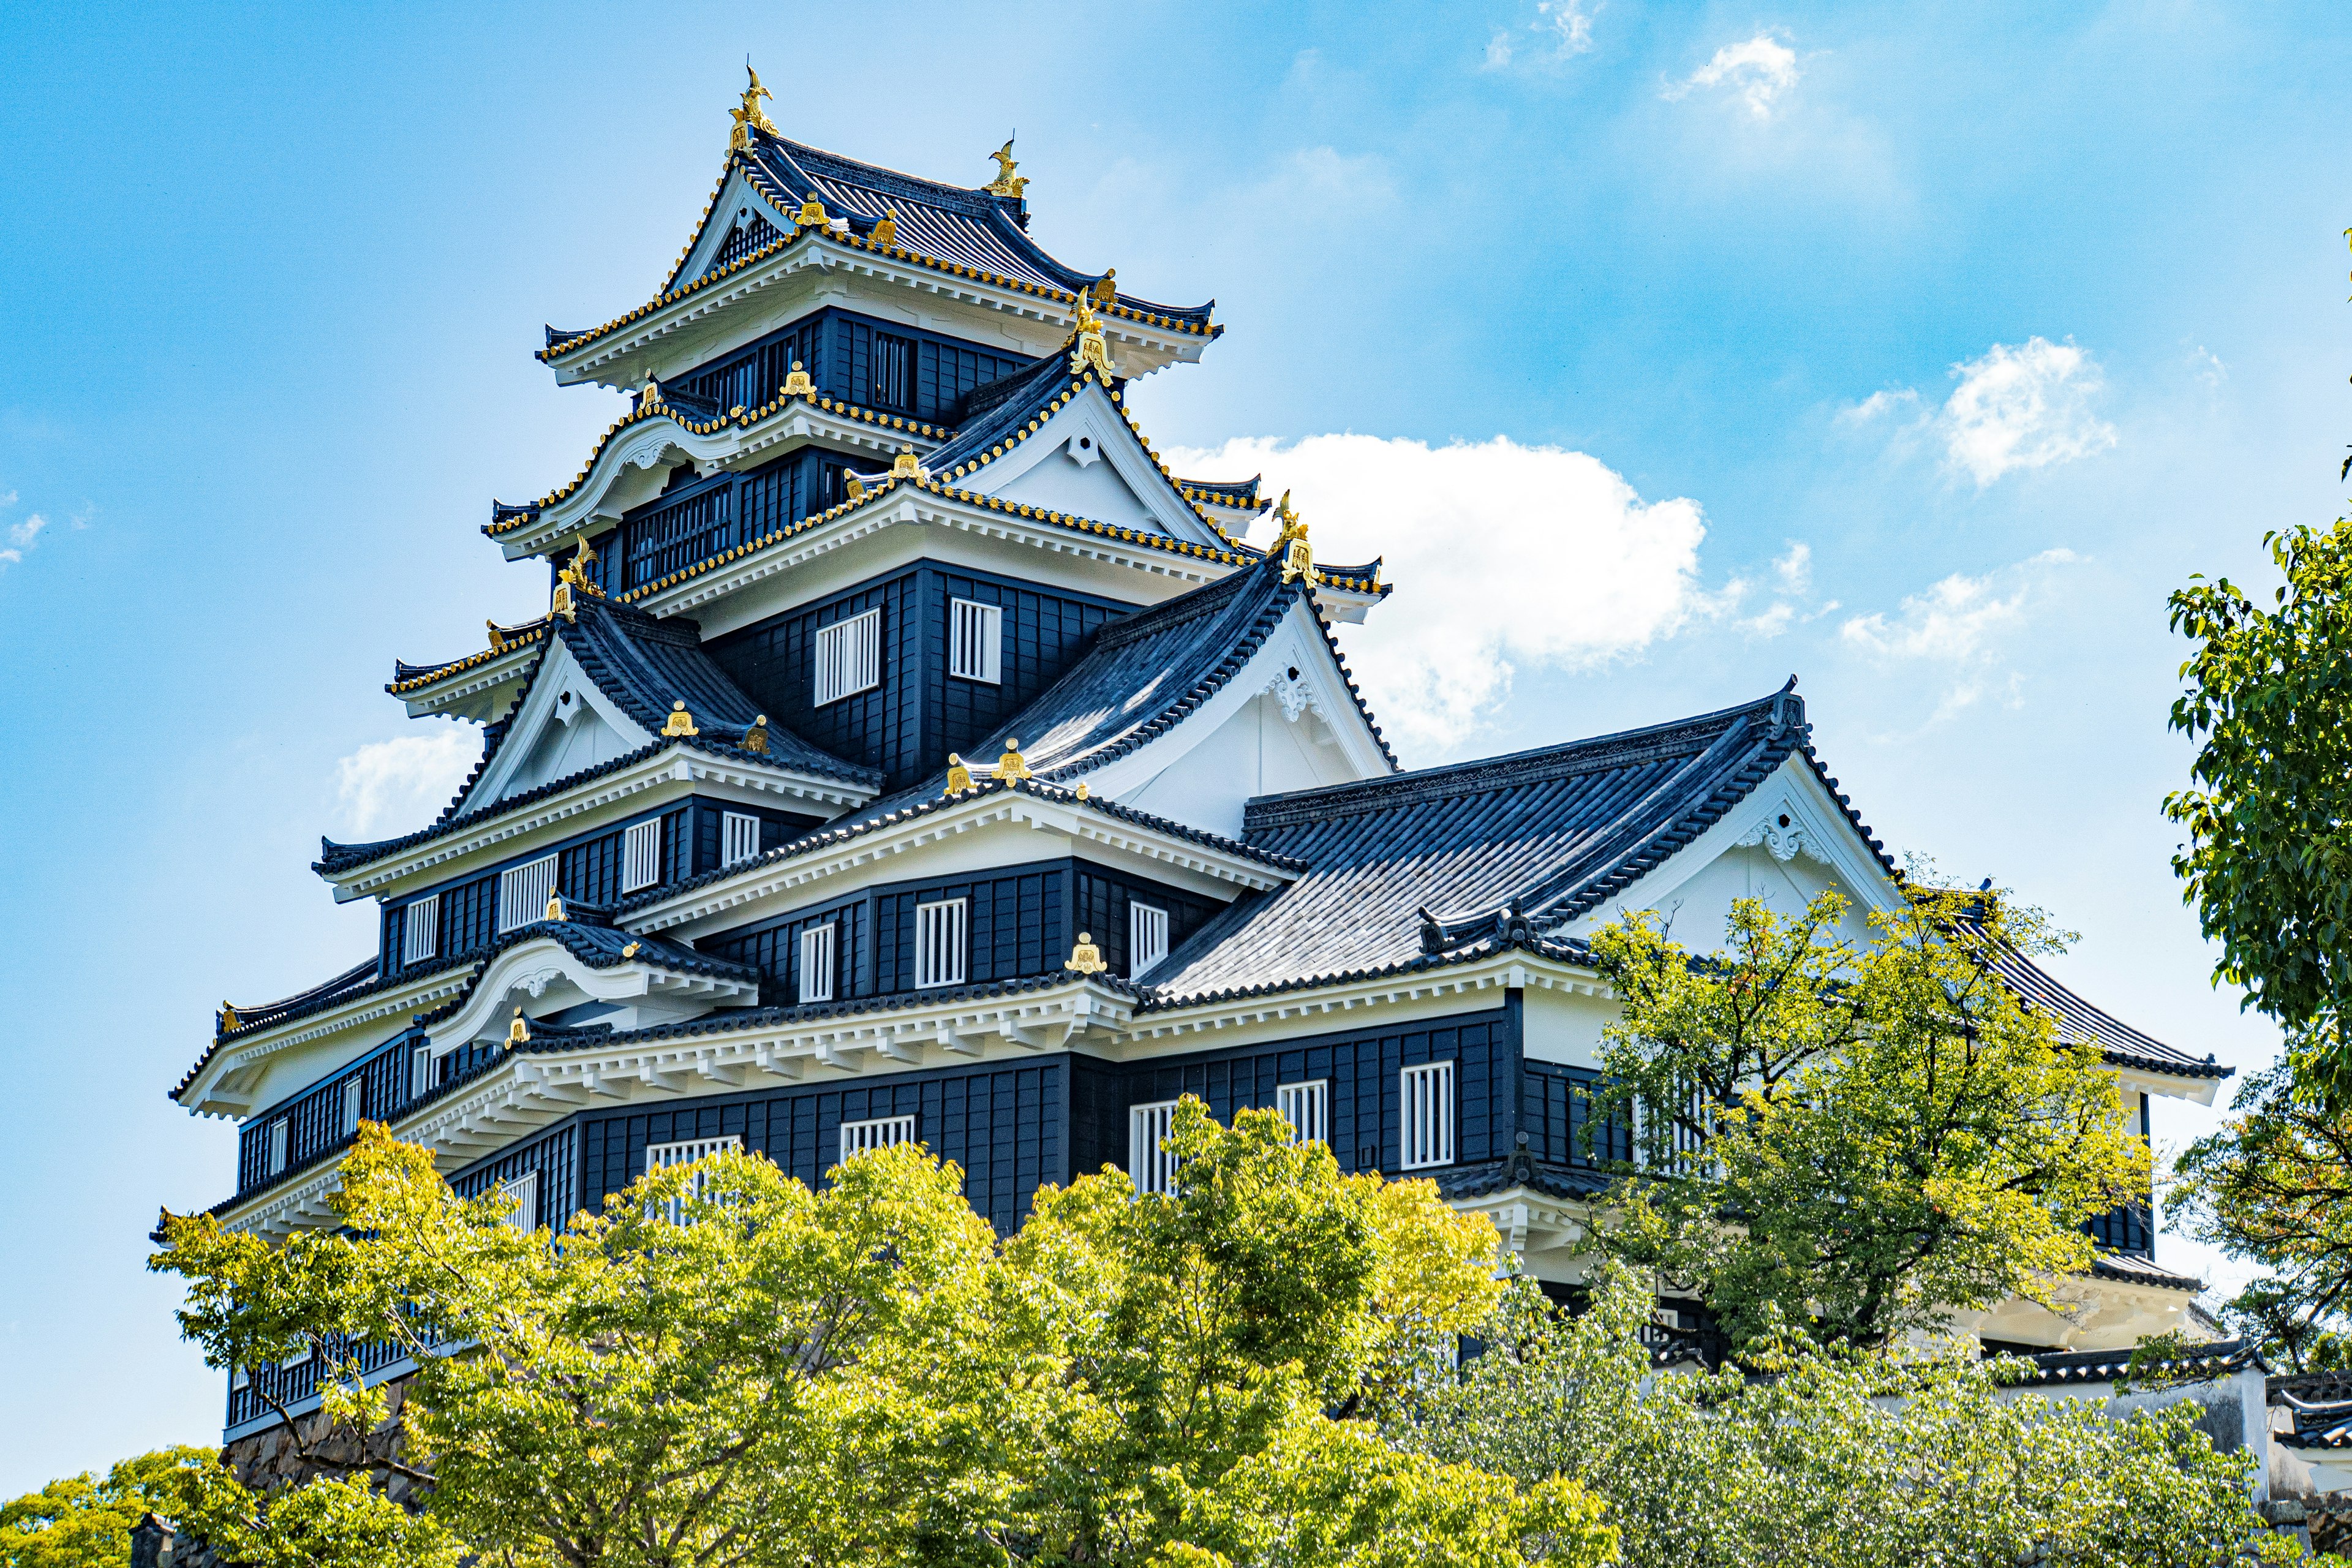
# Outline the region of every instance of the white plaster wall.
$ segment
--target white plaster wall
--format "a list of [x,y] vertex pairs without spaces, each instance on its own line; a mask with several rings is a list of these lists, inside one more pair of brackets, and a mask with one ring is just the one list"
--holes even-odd
[[502,800],[553,779],[580,772],[625,754],[633,748],[591,707],[566,723],[560,720],[548,724],[535,741],[530,752],[499,793]]
[[1530,987],[1526,993],[1523,1016],[1525,1054],[1530,1058],[1598,1070],[1603,1028],[1618,1016],[1619,1005],[1614,1000],[1596,995]]
[[1205,739],[1139,787],[1129,787],[1117,798],[1124,805],[1238,839],[1243,830],[1244,802],[1252,796],[1351,782],[1357,777],[1339,746],[1317,742],[1325,730],[1320,715],[1307,709],[1295,721],[1286,719],[1275,697],[1261,694],[1247,702]]
[[1719,950],[1725,943],[1726,924],[1736,899],[1759,899],[1782,917],[1799,915],[1812,898],[1832,888],[1844,895],[1850,905],[1840,929],[1847,936],[1864,942],[1871,938],[1864,904],[1828,868],[1803,855],[1780,862],[1762,845],[1730,847],[1654,902],[1643,903],[1641,883],[1631,889],[1628,901],[1640,908],[1655,909],[1667,922],[1670,935],[1687,949],[1703,952]]
[[[1055,450],[1008,483],[991,491],[1008,500],[1123,526],[1165,531],[1131,488],[1118,475],[1110,462],[1099,457],[1083,466],[1070,458],[1066,450]],[[1068,438],[1075,441],[1081,433],[1094,438],[1089,431],[1074,431]]]

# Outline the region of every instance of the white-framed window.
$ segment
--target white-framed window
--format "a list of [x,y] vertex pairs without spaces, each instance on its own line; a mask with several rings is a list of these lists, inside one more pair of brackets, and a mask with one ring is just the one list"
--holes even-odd
[[761,820],[755,814],[730,812],[722,813],[722,865],[731,866],[754,858],[760,853]]
[[802,1004],[831,1001],[835,996],[837,922],[828,922],[805,928],[799,937],[799,978],[798,999]]
[[1449,1061],[1406,1068],[1401,1074],[1400,1166],[1406,1170],[1449,1164],[1454,1162],[1454,1062]]
[[[647,1146],[646,1169],[648,1173],[678,1165],[688,1164],[722,1152],[740,1150],[740,1136],[728,1135],[719,1137],[655,1144]],[[685,1196],[668,1203],[667,1216],[672,1224],[686,1224]],[[703,1177],[698,1173],[691,1184],[690,1194],[698,1197],[703,1191]]]
[[414,1099],[422,1097],[434,1084],[434,1057],[430,1045],[419,1045],[411,1052],[410,1097]]
[[1288,1123],[1294,1142],[1329,1142],[1328,1080],[1313,1080],[1279,1086],[1277,1089],[1277,1110]]
[[286,1119],[280,1119],[271,1124],[268,1135],[267,1173],[273,1175],[282,1173],[287,1168],[289,1142],[289,1123]]
[[356,1134],[364,1110],[365,1082],[363,1078],[354,1077],[344,1084],[341,1121],[341,1134],[347,1137]]
[[950,600],[949,674],[954,677],[989,683],[1001,683],[1002,628],[1003,611],[999,606],[960,598]]
[[547,918],[546,907],[556,888],[558,857],[552,854],[502,872],[499,882],[498,929],[502,933]]
[[402,961],[404,965],[436,957],[440,901],[440,896],[437,892],[412,901],[404,910],[402,942]]
[[622,891],[626,893],[656,884],[660,880],[661,835],[662,823],[658,819],[632,825],[624,833]]
[[1130,978],[1140,975],[1167,956],[1169,942],[1169,915],[1166,910],[1137,902],[1130,902],[1129,955],[1129,973]]
[[916,1117],[909,1114],[841,1123],[840,1131],[840,1160],[845,1162],[856,1154],[915,1140]]
[[506,1223],[519,1230],[528,1232],[537,1230],[539,1224],[539,1173],[536,1170],[524,1173],[503,1183],[504,1191],[512,1205]]
[[823,706],[880,684],[880,612],[877,608],[818,629],[815,639],[814,706]]
[[915,984],[921,989],[963,984],[966,976],[967,920],[968,900],[959,899],[919,904],[916,910]]
[[1171,1100],[1131,1107],[1129,1110],[1130,1142],[1129,1173],[1138,1193],[1168,1194],[1174,1192],[1175,1156],[1162,1146],[1172,1131],[1172,1119],[1178,1102]]

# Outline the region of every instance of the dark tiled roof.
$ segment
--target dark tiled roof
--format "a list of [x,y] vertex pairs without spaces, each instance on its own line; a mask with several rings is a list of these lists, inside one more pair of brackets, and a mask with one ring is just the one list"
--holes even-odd
[[[2063,1386],[2110,1383],[2126,1374],[2133,1352],[2130,1348],[2105,1350],[2042,1352],[2016,1358],[2031,1362],[2035,1369],[2019,1380],[2017,1386]],[[2157,1370],[2168,1377],[2210,1378],[2222,1376],[2262,1363],[2258,1352],[2240,1340],[2225,1340],[2196,1347],[2190,1353],[2162,1363]]]
[[2099,1278],[2194,1293],[2204,1289],[2202,1280],[2164,1268],[2150,1258],[2135,1254],[2120,1252],[2102,1252],[2095,1259],[2091,1273]]
[[1263,510],[1273,503],[1260,495],[1262,474],[1243,481],[1218,481],[1179,478],[1175,482],[1190,499],[1233,509]]
[[224,1034],[215,1026],[215,1039],[169,1094],[176,1101],[222,1048],[257,1031],[333,1008],[472,962],[471,955],[461,954],[421,963],[392,975],[378,975],[378,959],[372,957],[324,984],[283,1000],[250,1008],[237,1008],[239,1028]]
[[1522,1187],[1551,1196],[1570,1199],[1587,1199],[1604,1192],[1614,1179],[1610,1173],[1597,1169],[1543,1163],[1522,1155],[1506,1159],[1448,1168],[1433,1173],[1442,1194],[1450,1201],[1461,1201],[1496,1194]]
[[[815,194],[832,216],[846,216],[861,233],[894,208],[899,246],[916,252],[1047,289],[1068,291],[1092,287],[1102,275],[1081,272],[1055,259],[1024,233],[1025,203],[977,189],[954,186],[863,163],[764,132],[755,133],[745,162],[747,173],[788,219],[809,195]],[[1118,301],[1128,310],[1203,327],[1214,303],[1176,308],[1121,294]],[[675,273],[665,288],[681,280]]]
[[965,421],[952,439],[925,458],[924,466],[932,474],[943,478],[961,466],[988,462],[991,448],[1013,438],[1031,418],[1041,416],[1049,405],[1077,384],[1079,378],[1069,368],[1067,352],[1057,349],[981,390],[988,395],[985,407],[966,410]]
[[1080,800],[1072,790],[1038,781],[1007,782],[983,779],[971,790],[953,797],[944,795],[944,773],[925,783],[877,800],[749,859],[706,872],[677,884],[646,891],[625,900],[620,907],[625,913],[663,901],[685,892],[789,859],[833,848],[848,840],[1000,791],[1015,790],[1073,805],[1213,849],[1220,854],[1290,872],[1305,869],[1299,861],[1097,796]]
[[[429,1025],[459,1012],[471,998],[490,961],[509,948],[541,940],[553,940],[590,968],[607,969],[635,962],[677,973],[706,975],[757,984],[763,976],[755,968],[708,956],[680,943],[657,937],[635,935],[575,905],[584,918],[536,921],[503,933],[490,944],[467,956],[478,966],[461,992],[418,1019]],[[558,1034],[552,1026],[532,1024],[534,1037],[542,1027]]]
[[2097,1045],[2107,1063],[2177,1077],[2216,1079],[2232,1076],[2234,1068],[2218,1065],[2210,1053],[2200,1060],[2122,1023],[2069,989],[2023,954],[2001,947],[1994,965],[2011,988],[2032,1006],[2054,1016],[2061,1039],[2072,1044]]
[[[1247,841],[1307,861],[1314,868],[1287,887],[1238,905],[1200,931],[1151,977],[1155,1004],[1227,993],[1289,976],[1307,981],[1400,966],[1418,958],[1498,942],[1538,942],[1634,882],[1709,827],[1791,756],[1807,754],[1802,701],[1788,689],[1755,702],[1673,723],[1531,752],[1355,784],[1260,798],[1247,806]],[[1439,922],[1424,932],[1423,909]]]
[[[1066,784],[1134,751],[1174,728],[1216,695],[1256,653],[1295,603],[1316,612],[1305,583],[1284,583],[1278,564],[1266,561],[1103,627],[1088,653],[1059,681],[971,754],[974,762],[991,763],[1006,739],[1017,737],[1032,770]],[[1352,679],[1347,681],[1357,708],[1392,767],[1395,760]],[[1344,679],[1346,665],[1319,615],[1315,616]]]
[[[583,595],[574,622],[553,621],[554,638],[542,648],[524,678],[526,689],[536,680],[549,646],[563,645],[603,693],[656,739],[627,753],[463,814],[459,811],[511,731],[511,717],[486,726],[484,752],[473,771],[432,826],[399,837],[350,846],[321,838],[321,855],[312,868],[325,875],[348,870],[474,825],[636,763],[670,744],[872,788],[879,787],[881,773],[826,753],[777,724],[770,723],[765,752],[748,752],[740,742],[760,711],[699,647],[698,626],[688,619],[662,619],[600,597]],[[662,737],[672,702],[684,700],[699,733],[690,737]]]
[[2267,1384],[2268,1398],[2272,1404],[2283,1403],[2281,1395],[2290,1395],[2305,1404],[2333,1404],[2352,1402],[2352,1370],[2333,1370],[2272,1376]]

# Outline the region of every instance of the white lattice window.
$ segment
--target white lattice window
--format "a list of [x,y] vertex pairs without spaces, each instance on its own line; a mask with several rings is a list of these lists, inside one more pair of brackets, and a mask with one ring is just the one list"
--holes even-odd
[[661,821],[655,820],[632,825],[624,833],[622,890],[626,893],[655,885],[660,880]]
[[815,639],[814,705],[822,706],[880,684],[880,612],[878,608],[818,629]]
[[799,979],[798,1000],[803,1004],[832,1001],[835,996],[837,921],[804,928],[799,938]]
[[1415,1169],[1454,1163],[1454,1062],[1449,1061],[1403,1068],[1401,1077],[1400,1166],[1404,1169]]
[[1295,1142],[1329,1142],[1328,1079],[1278,1086],[1276,1109],[1288,1123]]
[[[695,1163],[722,1152],[740,1150],[740,1136],[727,1136],[649,1145],[646,1151],[646,1173]],[[698,1172],[691,1180],[688,1194],[670,1201],[667,1206],[667,1216],[672,1224],[687,1224],[685,1206],[688,1195],[698,1197],[704,1193],[704,1175]]]
[[354,1077],[344,1084],[341,1122],[341,1133],[347,1137],[356,1134],[364,1110],[365,1084],[363,1078]]
[[429,1045],[420,1045],[414,1048],[411,1058],[410,1095],[412,1099],[422,1097],[433,1086],[435,1059]]
[[910,1114],[842,1123],[840,1129],[840,1158],[844,1163],[861,1152],[915,1141],[916,1118]]
[[1139,903],[1130,903],[1129,956],[1129,973],[1130,978],[1139,976],[1167,956],[1169,942],[1169,915],[1166,910]]
[[722,865],[732,866],[754,858],[760,853],[761,820],[756,815],[726,811],[722,816]]
[[500,877],[499,897],[499,931],[502,933],[547,918],[547,906],[557,887],[558,856],[551,855],[507,870]]
[[999,606],[963,599],[951,599],[949,640],[950,661],[949,672],[951,676],[982,682],[1001,683],[1002,628],[1003,611]]
[[412,964],[436,956],[440,903],[440,894],[435,893],[410,902],[404,910],[402,942],[402,963]]
[[501,1184],[511,1205],[506,1223],[520,1230],[527,1232],[537,1230],[539,1224],[539,1172],[530,1171],[511,1178]]
[[1130,1142],[1129,1173],[1138,1193],[1172,1194],[1177,1161],[1163,1145],[1171,1133],[1176,1100],[1131,1107],[1129,1110]]
[[963,984],[966,975],[967,900],[961,899],[919,904],[916,913],[915,984],[919,987],[935,987]]
[[281,1118],[271,1124],[268,1133],[267,1160],[267,1173],[273,1175],[282,1173],[287,1168],[289,1142],[289,1123]]

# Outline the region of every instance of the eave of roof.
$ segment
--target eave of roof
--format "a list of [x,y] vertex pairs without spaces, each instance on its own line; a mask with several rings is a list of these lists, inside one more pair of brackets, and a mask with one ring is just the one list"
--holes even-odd
[[405,696],[525,649],[541,640],[547,635],[548,616],[516,627],[499,627],[503,646],[494,646],[457,659],[430,664],[412,664],[395,659],[395,679],[383,688],[390,695]]

